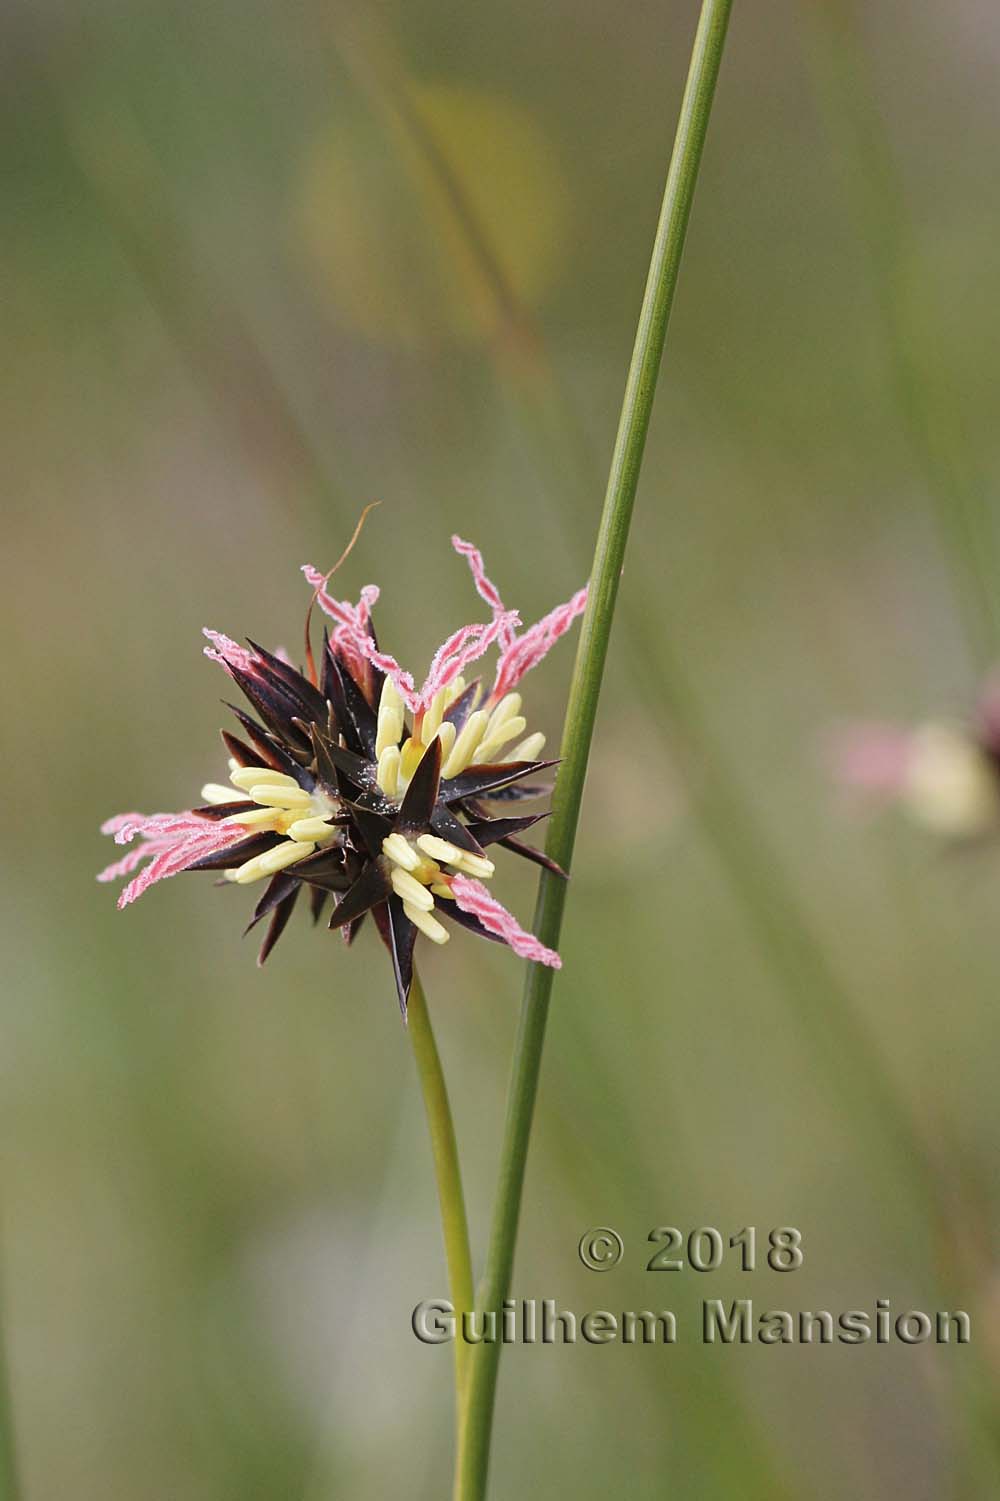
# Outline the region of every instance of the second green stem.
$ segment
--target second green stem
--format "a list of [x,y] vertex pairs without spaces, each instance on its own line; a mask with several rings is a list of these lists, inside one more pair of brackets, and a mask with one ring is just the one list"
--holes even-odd
[[[668,322],[731,9],[731,0],[703,0],[626,386],[594,558],[594,566],[570,693],[546,852],[567,870],[570,865],[616,598]],[[554,971],[538,965],[529,965],[512,1069],[491,1238],[480,1300],[481,1310],[498,1314],[510,1288],[526,1163]],[[474,1346],[456,1495],[460,1501],[483,1501],[486,1491],[500,1344],[495,1341]],[[565,883],[543,871],[534,927],[542,943],[557,946],[565,899]]]

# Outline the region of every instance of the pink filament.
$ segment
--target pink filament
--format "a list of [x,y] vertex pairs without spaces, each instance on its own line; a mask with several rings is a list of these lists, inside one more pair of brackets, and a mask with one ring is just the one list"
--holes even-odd
[[507,943],[518,956],[559,969],[562,963],[559,954],[546,947],[533,935],[522,929],[515,918],[495,899],[479,881],[457,874],[451,881],[452,892],[460,909],[477,917],[484,927]]

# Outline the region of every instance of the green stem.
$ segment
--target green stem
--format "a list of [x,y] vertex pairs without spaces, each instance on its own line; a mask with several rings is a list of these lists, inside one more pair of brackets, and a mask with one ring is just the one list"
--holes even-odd
[[[408,1005],[408,1027],[421,1085],[430,1134],[440,1206],[451,1301],[460,1327],[461,1315],[474,1307],[473,1279],[467,1221],[455,1132],[446,1085],[422,985],[414,971]],[[469,1346],[460,1338],[454,1344],[458,1435],[460,1440],[466,1388]]]
[[17,1467],[9,1375],[5,1350],[0,1346],[0,1501],[18,1501],[20,1490]]
[[[731,0],[703,0],[628,376],[596,547],[589,599],[583,622],[566,717],[560,767],[546,850],[565,870],[570,864],[618,587],[669,316],[731,8]],[[532,964],[528,971],[513,1061],[491,1241],[480,1303],[484,1312],[499,1311],[510,1287],[525,1170],[553,976],[553,970]],[[474,1346],[456,1501],[481,1501],[485,1495],[500,1343]],[[548,947],[558,945],[567,888],[562,880],[542,872],[534,930]]]

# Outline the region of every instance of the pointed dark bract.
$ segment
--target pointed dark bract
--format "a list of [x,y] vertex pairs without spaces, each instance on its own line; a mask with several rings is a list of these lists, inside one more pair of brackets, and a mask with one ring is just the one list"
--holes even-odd
[[337,745],[326,736],[321,736],[315,726],[311,726],[314,750],[318,743],[322,745],[321,753],[324,766],[331,771],[334,785],[341,785],[341,778],[336,777],[338,772],[358,789],[369,789],[376,785],[375,774],[375,763]]
[[270,832],[250,836],[245,840],[229,845],[188,865],[185,869],[193,871],[213,871],[235,868],[281,843],[280,835]]
[[266,916],[273,912],[284,900],[299,888],[298,879],[283,872],[278,872],[270,880],[262,896],[255,907],[251,918],[244,931],[244,937]]
[[401,1014],[405,1023],[407,1019],[408,1004],[413,972],[413,953],[417,930],[405,915],[400,899],[394,894],[386,903],[374,910],[375,921],[390,953]]
[[568,879],[567,872],[554,860],[543,852],[513,837],[507,837],[498,841],[501,846],[515,853],[564,880]]
[[298,897],[300,886],[295,886],[291,893],[274,909],[264,941],[258,955],[257,965],[262,966],[283,932],[290,918]]
[[435,737],[419,762],[404,795],[396,821],[396,827],[400,832],[423,831],[429,827],[432,814],[438,799],[442,753],[441,741]]
[[308,741],[293,723],[295,716],[302,714],[302,707],[296,698],[283,688],[280,682],[261,675],[253,676],[230,664],[229,672],[269,730],[282,738],[297,759],[309,750]]
[[323,642],[321,689],[324,698],[330,706],[336,723],[345,739],[350,735],[356,740],[352,722],[348,713],[340,669],[333,652],[328,634],[324,629]]
[[529,786],[520,783],[506,786],[497,790],[491,790],[485,795],[490,802],[517,802],[551,796],[555,786],[551,783],[533,783]]
[[349,947],[352,945],[357,934],[363,925],[368,915],[369,914],[365,913],[350,922],[343,925],[340,930],[345,946]]
[[247,812],[248,805],[246,798],[231,802],[212,804],[197,807],[191,810],[193,814],[211,821],[220,821],[225,818]]
[[550,816],[547,811],[540,814],[504,817],[495,819],[481,818],[469,823],[467,829],[483,848],[502,841],[526,831],[542,820]]
[[481,678],[477,676],[453,702],[444,713],[443,719],[453,724],[457,734],[461,732],[469,716],[474,710],[481,691]]
[[377,715],[364,693],[344,664],[337,661],[329,648],[326,655],[330,665],[331,673],[338,685],[337,698],[331,698],[341,723],[344,735],[351,748],[361,752],[370,759],[374,757],[377,732]]
[[298,862],[294,867],[294,878],[324,892],[345,893],[353,884],[362,867],[362,861],[350,859],[346,850],[329,850],[322,847],[312,855]]
[[299,780],[302,770],[298,761],[291,755],[264,729],[238,706],[227,702],[227,706],[234,713],[239,721],[256,753],[247,764],[262,764]]
[[442,780],[440,792],[441,802],[450,803],[470,797],[480,797],[491,795],[494,789],[500,789],[559,763],[554,761],[515,762],[481,765],[471,767],[453,778]]
[[393,831],[390,819],[356,805],[350,804],[361,840],[361,846],[372,859],[381,857],[383,840]]
[[241,766],[246,767],[258,764],[259,757],[251,747],[227,730],[223,729],[221,735],[229,755]]
[[318,924],[323,912],[329,893],[319,885],[310,887],[309,900],[311,917],[314,925]]
[[318,726],[312,724],[310,731],[316,774],[320,781],[330,793],[336,793],[341,785],[337,767],[329,752],[332,744],[332,738],[320,730]]
[[387,867],[389,863],[382,858],[368,864],[361,874],[335,907],[329,922],[330,930],[342,926],[367,912],[373,907],[386,900],[392,889]]
[[301,717],[309,721],[321,721],[326,717],[327,705],[322,695],[304,675],[288,663],[247,638],[249,644],[259,659],[267,665],[271,674],[301,706]]
[[441,803],[433,810],[430,820],[430,826],[434,834],[450,842],[459,848],[473,854],[483,856],[484,849],[471,826],[462,823],[449,808]]

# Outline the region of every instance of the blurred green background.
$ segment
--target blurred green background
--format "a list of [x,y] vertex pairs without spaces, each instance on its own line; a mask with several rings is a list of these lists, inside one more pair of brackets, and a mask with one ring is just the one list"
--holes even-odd
[[[263,972],[240,935],[246,899],[185,875],[122,914],[92,875],[114,852],[96,828],[113,811],[186,807],[222,771],[220,675],[201,655],[202,625],[297,649],[307,594],[297,566],[334,562],[367,501],[381,500],[338,583],[380,583],[380,638],[418,672],[440,638],[479,609],[449,533],[475,539],[508,600],[533,621],[586,576],[696,5],[324,5],[14,2],[2,21],[5,318],[4,753],[11,781],[1,910],[7,978],[2,1076],[4,1308],[16,1424],[28,1501],[239,1501],[446,1495],[451,1436],[450,1351],[417,1344],[409,1312],[445,1284],[423,1112],[384,954],[368,932],[351,954],[300,915]],[[821,746],[832,725],[857,717],[966,713],[997,641],[997,76],[1000,24],[982,1],[849,4],[736,5],[645,466],[591,767],[535,1132],[514,1291],[575,1309],[673,1307],[684,1321],[700,1298],[752,1296],[762,1308],[969,1308],[975,1348],[513,1348],[503,1356],[493,1495],[979,1498],[993,1494],[998,1319],[996,1163],[1000,848],[949,854],[896,818],[856,819],[830,784]],[[462,1141],[474,1246],[484,1248],[521,972],[512,955],[460,936],[422,963]],[[650,1228],[800,1226],[806,1262],[797,1274],[646,1274]],[[526,685],[530,723],[557,738],[574,647],[564,642]],[[583,1270],[575,1245],[592,1223],[619,1229],[627,1258],[605,1277]],[[507,864],[497,890],[528,921],[535,880]]]

